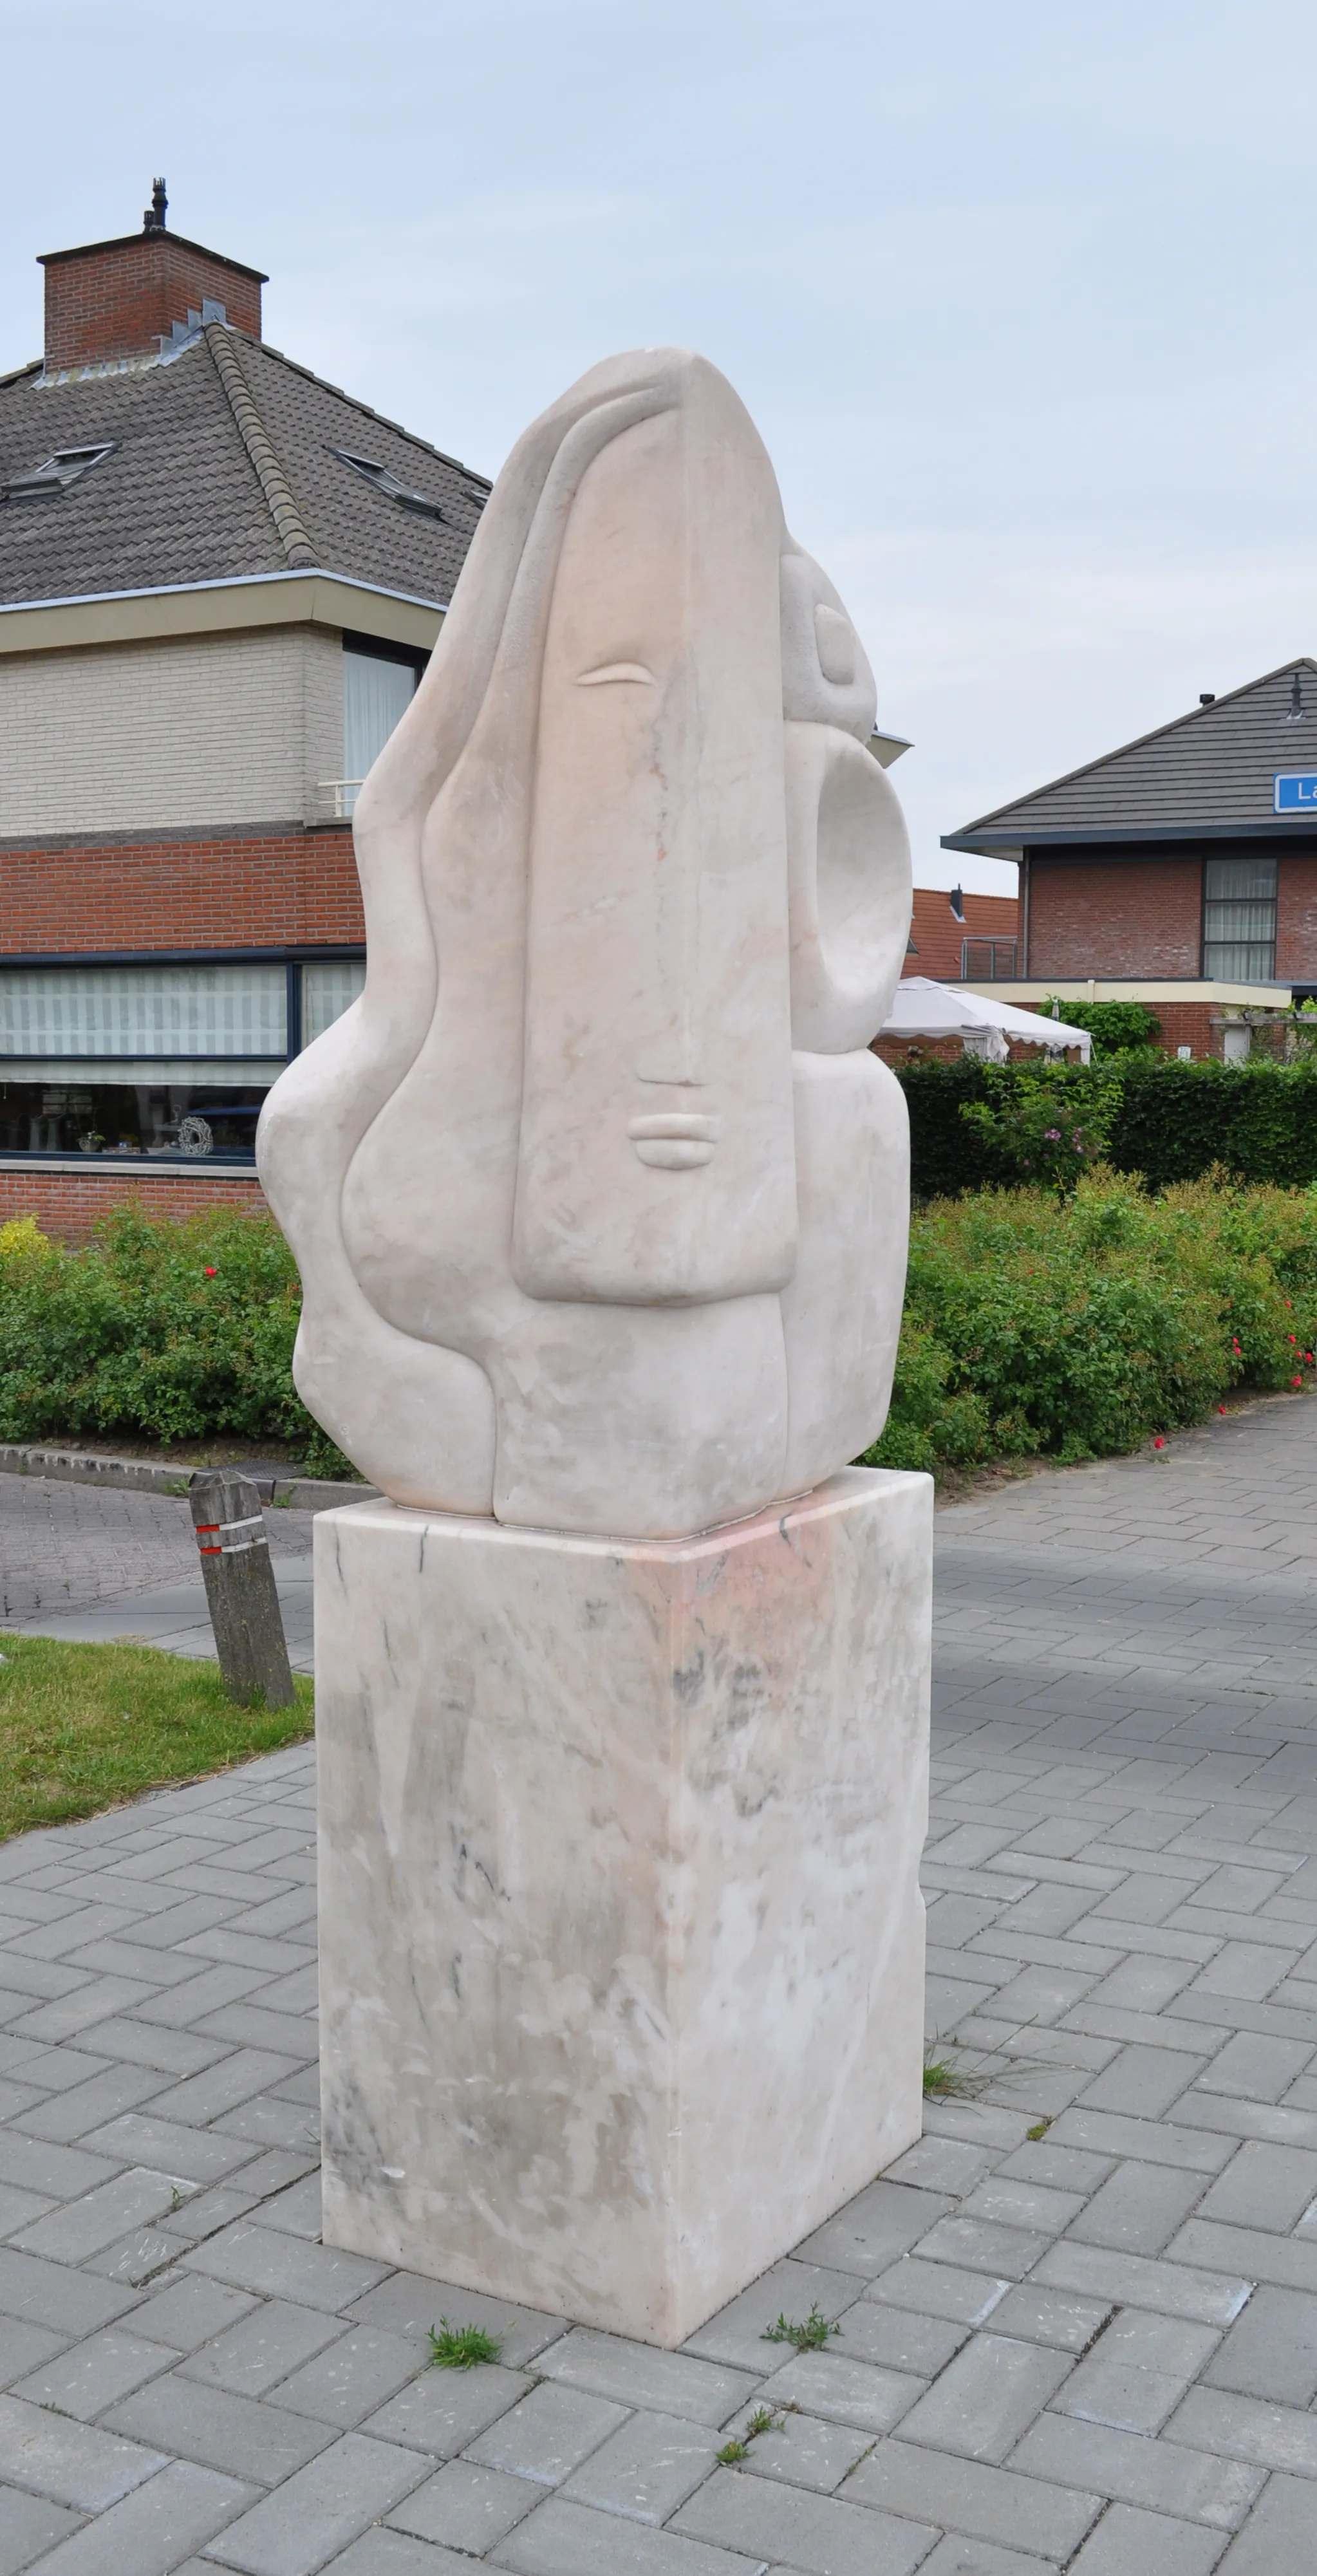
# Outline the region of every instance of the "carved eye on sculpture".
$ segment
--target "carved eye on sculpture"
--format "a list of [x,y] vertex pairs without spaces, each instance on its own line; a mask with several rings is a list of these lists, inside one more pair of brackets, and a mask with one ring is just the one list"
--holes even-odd
[[793,1046],[806,1052],[839,1053],[867,1046],[887,1019],[905,951],[910,907],[910,850],[899,803],[879,764],[848,734],[813,723],[788,723],[785,729]]
[[816,562],[795,548],[781,557],[780,581],[784,716],[789,720],[833,725],[867,743],[874,726],[877,698],[873,676],[858,635],[836,591]]

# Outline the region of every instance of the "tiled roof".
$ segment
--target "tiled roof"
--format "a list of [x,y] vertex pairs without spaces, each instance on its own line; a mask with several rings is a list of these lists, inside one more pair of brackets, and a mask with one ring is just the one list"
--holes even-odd
[[[0,603],[17,604],[284,572],[301,562],[443,606],[450,600],[489,482],[256,340],[213,324],[170,360],[45,380],[40,362],[0,382],[0,488],[59,450],[113,441],[114,452],[51,499],[0,502]],[[442,511],[440,519],[408,508],[334,455],[336,447],[367,458]]]
[[[943,847],[968,849],[1010,847],[1050,842],[1157,839],[1292,828],[1275,817],[1273,788],[1276,772],[1317,768],[1317,661],[1301,656],[1251,683],[943,838]],[[1296,675],[1303,716],[1296,722],[1292,714]]]
[[1013,939],[1018,933],[1018,898],[970,893],[962,894],[963,918],[955,918],[947,891],[915,889],[910,941],[903,973],[919,973],[937,982],[959,982],[962,974],[962,957],[964,940]]

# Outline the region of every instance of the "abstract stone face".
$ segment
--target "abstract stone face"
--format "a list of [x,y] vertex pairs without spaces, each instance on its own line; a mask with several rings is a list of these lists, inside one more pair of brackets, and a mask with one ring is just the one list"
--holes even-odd
[[858,638],[826,576],[790,540],[768,456],[732,388],[701,358],[659,349],[596,367],[524,434],[495,486],[425,680],[359,796],[354,823],[370,950],[364,996],[280,1078],[257,1140],[261,1178],[302,1268],[305,1301],[294,1371],[304,1401],[361,1469],[398,1502],[543,1527],[641,1537],[689,1533],[811,1488],[875,1439],[887,1411],[904,1279],[909,1175],[903,1098],[868,1044],[887,1016],[907,941],[911,873],[900,807],[869,749],[875,687]]

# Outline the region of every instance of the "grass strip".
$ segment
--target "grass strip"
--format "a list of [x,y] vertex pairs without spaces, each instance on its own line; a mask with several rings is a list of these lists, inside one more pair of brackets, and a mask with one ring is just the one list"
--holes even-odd
[[296,1703],[289,1709],[236,1707],[225,1694],[217,1666],[131,1643],[72,1643],[0,1633],[0,1840],[31,1828],[82,1819],[165,1785],[208,1775],[309,1736],[314,1728],[312,1682],[295,1676]]

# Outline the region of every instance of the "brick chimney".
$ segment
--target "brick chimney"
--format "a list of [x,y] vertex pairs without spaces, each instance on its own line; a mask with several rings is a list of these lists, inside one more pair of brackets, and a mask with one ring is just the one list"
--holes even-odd
[[45,274],[45,366],[48,373],[120,360],[155,356],[204,320],[224,318],[242,330],[260,336],[263,274],[166,231],[165,182],[157,179],[141,233],[41,256]]

